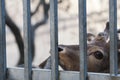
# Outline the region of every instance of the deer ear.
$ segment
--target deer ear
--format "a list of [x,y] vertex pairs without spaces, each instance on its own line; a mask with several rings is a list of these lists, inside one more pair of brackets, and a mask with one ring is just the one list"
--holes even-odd
[[107,22],[106,25],[106,27],[104,31],[106,40],[108,40],[109,36],[109,22]]
[[104,37],[106,41],[108,40],[109,36],[109,21],[108,23],[107,21],[106,26],[104,30],[104,32],[100,32],[98,35],[98,36],[103,37]]
[[95,39],[95,35],[91,33],[87,33],[87,44],[93,43],[91,42]]
[[109,34],[109,22],[107,22],[106,25],[106,27],[104,31],[105,33]]

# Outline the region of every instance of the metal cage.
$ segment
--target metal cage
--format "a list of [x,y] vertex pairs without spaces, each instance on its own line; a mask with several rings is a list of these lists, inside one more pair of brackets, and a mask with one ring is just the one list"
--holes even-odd
[[[57,50],[58,42],[58,24],[57,5],[57,0],[50,0],[50,35],[51,39],[52,63],[52,68],[51,70],[37,69],[32,69],[31,62],[31,54],[32,50],[31,45],[31,30],[30,6],[30,0],[23,0],[23,11],[24,17],[23,15],[24,25],[24,40],[25,50],[24,48],[25,56],[25,67],[23,68],[6,68],[6,51],[5,26],[5,5],[4,0],[0,0],[0,80],[40,80],[89,80],[120,80],[120,75],[118,74],[117,73],[117,35],[116,37],[117,31],[117,0],[109,0],[109,12],[110,30],[110,72],[109,74],[99,73],[87,73],[86,56],[87,51],[86,48],[87,44],[86,43],[86,25],[87,27],[86,18],[86,0],[79,0],[79,35],[80,33],[79,38],[80,36],[79,42],[81,46],[80,47],[81,52],[80,53],[80,64],[81,62],[80,68],[80,72],[70,71],[59,71],[58,68],[58,48]],[[8,73],[9,71],[9,75]]]

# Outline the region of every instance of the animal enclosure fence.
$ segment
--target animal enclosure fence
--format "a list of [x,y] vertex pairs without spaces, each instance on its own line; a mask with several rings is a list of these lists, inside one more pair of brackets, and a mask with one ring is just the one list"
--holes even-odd
[[31,51],[32,53],[31,42],[32,38],[31,33],[32,33],[30,15],[30,0],[23,0],[23,8],[24,32],[24,43],[25,49],[24,47],[25,55],[25,64],[24,68],[7,68],[6,65],[6,51],[5,26],[5,7],[4,0],[0,0],[0,80],[41,80],[88,80],[86,79],[93,80],[120,80],[120,75],[118,74],[117,73],[117,35],[117,0],[109,0],[109,13],[110,31],[110,74],[98,73],[87,73],[86,56],[87,50],[86,45],[87,47],[86,40],[86,25],[87,27],[86,18],[86,0],[79,0],[79,33],[80,41],[79,39],[80,47],[80,72],[70,71],[59,71],[58,68],[58,47],[57,49],[58,43],[58,24],[57,5],[57,0],[50,0],[50,32],[51,42],[52,68],[51,70],[37,69],[32,69],[31,60]]

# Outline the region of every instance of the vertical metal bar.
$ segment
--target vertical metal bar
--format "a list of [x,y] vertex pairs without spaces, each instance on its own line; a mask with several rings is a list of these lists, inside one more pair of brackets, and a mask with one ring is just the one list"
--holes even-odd
[[80,80],[87,80],[87,59],[86,61],[87,57],[87,44],[86,41],[87,43],[86,34],[86,25],[87,27],[86,18],[86,0],[79,0],[79,38],[80,52]]
[[117,63],[118,63],[117,60],[117,0],[109,0],[109,14],[110,28],[110,74],[113,75],[117,75],[117,71],[118,69],[117,66],[118,68]]
[[32,63],[31,65],[32,57],[32,46],[31,48],[32,44],[31,45],[32,41],[32,33],[31,24],[30,9],[30,0],[23,0],[23,15],[24,29],[24,55],[25,57],[24,61],[25,67],[24,65],[25,69],[24,68],[25,73],[24,71],[25,80],[31,80],[32,78],[32,73],[31,75],[32,69]]
[[5,26],[5,4],[4,0],[0,0],[0,80],[6,80],[6,39]]
[[57,7],[57,0],[50,0],[50,36],[51,40],[50,38],[51,44],[51,55],[52,67],[51,76],[51,80],[59,80],[59,76],[58,65],[58,22]]

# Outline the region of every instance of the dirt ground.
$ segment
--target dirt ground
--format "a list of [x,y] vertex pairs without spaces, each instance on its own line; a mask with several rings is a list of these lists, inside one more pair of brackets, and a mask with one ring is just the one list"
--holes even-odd
[[[59,4],[58,15],[59,37],[59,44],[77,44],[79,43],[78,24],[78,0],[64,0],[62,1],[64,2]],[[87,0],[87,31],[92,33],[96,35],[97,33],[102,31],[105,27],[105,25],[109,18],[108,11],[108,0]],[[33,62],[33,65],[37,65],[41,62],[46,58],[49,56],[50,44],[50,29],[49,31],[50,26],[49,19],[47,23],[47,24],[40,26],[39,27],[35,32],[35,58]],[[6,0],[6,5],[7,11],[16,24],[18,25],[21,31],[21,34],[23,34],[23,24],[22,15],[23,17],[22,10],[22,0]],[[7,66],[15,66],[19,58],[19,52],[13,35],[9,29],[8,26],[6,30],[7,36],[6,35],[7,49]],[[32,17],[32,24],[36,24],[35,23],[43,18],[43,12],[42,8],[40,8],[38,13]],[[38,3],[39,0],[32,0],[31,5],[31,9],[33,12],[35,8]],[[120,15],[119,16],[120,10],[120,3],[118,0],[118,26],[120,25],[119,21]]]

